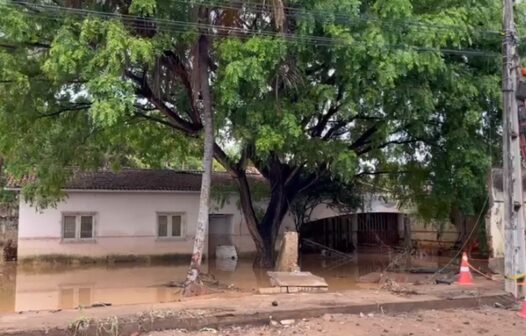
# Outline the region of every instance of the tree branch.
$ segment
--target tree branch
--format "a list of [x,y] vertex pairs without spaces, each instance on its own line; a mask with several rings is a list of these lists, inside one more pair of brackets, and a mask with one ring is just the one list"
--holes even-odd
[[337,103],[342,99],[344,89],[340,86],[338,86],[336,100],[334,106],[332,103],[327,113],[321,116],[317,125],[312,128],[311,137],[320,137],[327,125],[331,117],[335,115],[339,110],[343,104]]
[[402,174],[409,173],[409,171],[405,170],[402,170],[398,171],[380,171],[370,172],[366,171],[353,175],[356,177],[360,177],[368,175],[383,175],[398,174]]
[[349,146],[349,148],[354,150],[366,144],[369,139],[377,132],[381,123],[382,122],[378,122],[365,131],[360,137]]
[[311,136],[314,137],[320,137],[328,123],[331,117],[337,113],[340,106],[331,106],[326,114],[322,115],[319,119],[319,121],[316,125],[311,128]]
[[171,51],[165,51],[165,58],[172,71],[179,76],[184,87],[187,93],[187,96],[190,102],[191,110],[189,116],[193,123],[198,125],[202,124],[200,117],[199,112],[195,104],[195,99],[190,79],[188,72],[185,67],[176,55]]
[[377,146],[369,146],[360,151],[356,151],[358,155],[362,155],[374,149],[381,149],[391,145],[395,145],[408,144],[412,143],[421,142],[428,143],[429,139],[417,138],[411,138],[413,139],[395,140],[389,141],[384,143]]
[[330,139],[333,135],[338,136],[346,133],[346,130],[345,132],[337,133],[336,132],[343,128],[347,123],[343,121],[337,121],[334,126],[330,128],[322,138],[325,141]]
[[14,44],[0,43],[0,48],[9,49],[14,50],[27,47],[41,48],[46,49],[50,49],[52,45],[48,44],[39,42],[21,42],[23,43]]
[[247,166],[248,162],[249,153],[250,149],[248,144],[244,145],[241,152],[241,156],[237,164],[236,165],[236,169],[239,170],[245,171]]
[[293,169],[288,175],[284,183],[285,187],[287,187],[298,175],[306,162],[304,163],[303,163],[294,167]]
[[135,115],[142,118],[167,126],[171,128],[173,128],[173,125],[169,122],[165,120],[148,115],[148,114],[137,111],[135,111]]
[[217,143],[214,143],[214,158],[229,172],[232,177],[237,178],[240,176],[238,169],[236,169],[236,165],[233,161],[223,150]]
[[67,107],[62,108],[54,112],[46,114],[41,114],[36,118],[38,119],[48,117],[58,116],[64,112],[77,111],[88,109],[91,105],[91,103],[86,103],[88,104],[81,104],[73,106]]
[[177,113],[167,106],[163,101],[156,97],[151,89],[148,85],[145,77],[140,77],[134,74],[130,71],[126,71],[125,74],[131,79],[139,85],[141,95],[149,100],[150,103],[154,106],[162,113],[167,117],[171,125],[171,127],[182,131],[189,135],[195,135],[202,129],[202,125],[197,125],[189,122],[180,117]]
[[149,112],[157,110],[158,109],[154,107],[150,108],[147,108],[143,106],[136,104],[134,104],[134,108],[135,106],[136,108],[146,112]]

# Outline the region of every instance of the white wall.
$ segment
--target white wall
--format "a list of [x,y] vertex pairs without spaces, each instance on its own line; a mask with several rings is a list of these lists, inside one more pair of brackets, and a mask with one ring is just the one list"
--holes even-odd
[[[373,195],[371,196],[364,196],[363,203],[364,203],[363,208],[356,209],[355,213],[365,213],[369,212],[374,213],[409,213],[413,210],[404,208],[399,208],[397,202],[386,198],[381,195]],[[332,208],[324,204],[321,204],[314,208],[311,217],[311,221],[337,216],[342,214],[334,208]]]
[[[504,258],[505,247],[504,212],[504,198],[502,168],[493,168],[488,180],[489,200],[489,208],[485,218],[486,220],[486,230],[488,238],[488,242],[490,249],[490,258]],[[522,208],[526,218],[526,170],[523,169],[522,174],[524,194],[523,195],[523,202],[524,206]],[[502,271],[499,269],[494,269],[497,271]]]
[[[70,192],[67,199],[53,208],[38,211],[30,205],[22,201],[20,205],[19,224],[19,241],[18,250],[19,258],[45,254],[78,255],[97,257],[109,255],[151,255],[174,254],[189,254],[192,249],[199,202],[199,193],[191,192],[186,193],[180,192]],[[62,212],[96,212],[95,225],[96,240],[92,242],[62,242],[61,237],[61,228]],[[254,247],[237,205],[237,200],[232,197],[223,207],[212,204],[211,213],[226,214],[232,215],[234,235],[233,239],[240,253],[253,251]],[[157,239],[156,235],[157,225],[157,212],[184,212],[185,234],[184,239],[175,240]]]
[[[22,200],[20,204],[19,223],[18,255],[20,259],[41,255],[59,255],[101,257],[112,255],[140,255],[191,254],[198,210],[199,192],[144,192],[122,191],[78,191],[69,193],[68,198],[53,208],[38,211]],[[233,226],[232,240],[239,254],[255,252],[254,244],[239,208],[238,195],[232,195],[227,201],[221,204],[213,201],[209,213],[231,215]],[[61,238],[62,212],[95,212],[95,241],[64,242]],[[184,213],[185,237],[181,239],[157,239],[157,212],[171,212]],[[399,209],[396,203],[377,196],[368,201],[366,208],[356,212],[377,212],[410,213],[408,209]],[[311,221],[333,217],[343,214],[336,209],[320,204],[312,213]],[[284,218],[281,228],[281,232],[295,229],[293,217],[289,214]],[[431,235],[437,231],[426,226],[423,230]],[[413,229],[420,228],[422,223],[413,222]],[[205,253],[207,254],[208,243],[205,243]],[[281,243],[278,238],[277,247]]]

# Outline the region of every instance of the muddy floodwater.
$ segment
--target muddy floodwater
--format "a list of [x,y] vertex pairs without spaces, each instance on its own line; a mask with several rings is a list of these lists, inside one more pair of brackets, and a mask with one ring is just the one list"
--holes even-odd
[[[150,265],[140,264],[86,265],[20,265],[6,263],[0,265],[0,313],[39,310],[49,310],[73,308],[101,303],[109,303],[113,305],[168,302],[178,300],[180,290],[166,286],[170,281],[183,279],[187,269],[187,264],[166,264]],[[302,256],[300,268],[325,278],[329,285],[329,290],[333,291],[357,288],[359,277],[368,273],[384,269],[393,256],[388,253],[381,254],[360,254],[349,260],[324,258],[318,255]],[[251,260],[241,260],[236,262],[211,260],[203,266],[205,272],[212,275],[221,283],[242,292],[254,292],[259,287],[269,287],[269,283],[265,271],[253,270]],[[447,262],[448,258],[428,257],[422,258],[412,257],[411,264],[418,267],[438,267]]]

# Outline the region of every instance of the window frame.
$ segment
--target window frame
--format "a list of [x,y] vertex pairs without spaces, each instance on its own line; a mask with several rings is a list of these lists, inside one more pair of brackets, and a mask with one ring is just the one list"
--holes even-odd
[[[69,243],[70,242],[96,242],[97,212],[61,212],[61,242]],[[81,219],[84,215],[84,217],[88,216],[92,218],[92,237],[88,238],[81,238]],[[75,217],[75,238],[65,238],[64,235],[65,221],[65,217],[70,216]]]
[[[156,240],[186,240],[186,214],[183,212],[156,212],[156,219],[155,221],[156,225],[155,230]],[[172,217],[175,216],[179,216],[181,219],[181,229],[180,227],[181,235],[179,236],[172,236],[173,232],[173,224]],[[159,220],[161,216],[167,216],[167,236],[159,236]]]

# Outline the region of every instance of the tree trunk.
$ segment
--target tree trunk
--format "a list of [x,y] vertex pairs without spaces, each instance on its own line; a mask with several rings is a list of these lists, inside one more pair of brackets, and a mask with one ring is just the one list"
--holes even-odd
[[300,190],[305,189],[305,184],[298,183],[298,170],[289,171],[280,163],[278,158],[274,157],[266,163],[273,171],[263,175],[270,183],[272,191],[268,206],[262,220],[258,219],[255,212],[250,188],[244,167],[241,163],[237,164],[229,160],[225,153],[217,146],[215,148],[215,157],[225,168],[238,183],[240,198],[240,205],[247,227],[255,245],[256,251],[256,257],[254,263],[254,267],[263,268],[270,268],[274,266],[275,244],[276,240],[279,233],[282,221],[288,211],[290,203]]
[[183,291],[183,296],[194,296],[199,295],[206,291],[200,278],[200,271],[209,217],[209,204],[213,162],[214,135],[212,106],[210,93],[208,73],[208,40],[206,36],[202,35],[198,43],[198,53],[199,61],[197,63],[199,67],[199,82],[201,90],[201,96],[203,104],[204,142],[203,169],[198,217],[193,250],[191,261]]
[[[222,152],[220,148],[216,148],[216,158],[225,168],[238,183],[240,199],[240,205],[246,225],[254,243],[256,251],[256,258],[254,262],[254,266],[260,268],[271,268],[273,265],[273,241],[271,233],[270,235],[271,230],[266,230],[263,228],[271,228],[272,223],[277,222],[269,216],[265,216],[261,222],[257,217],[254,208],[250,187],[245,170],[227,159],[226,155]],[[270,210],[267,207],[267,212]]]
[[273,187],[270,200],[265,213],[258,226],[258,230],[263,240],[263,248],[257,251],[258,253],[254,265],[258,267],[268,268],[274,266],[275,256],[275,245],[278,237],[282,222],[289,208],[288,195],[285,189],[282,185],[278,184]]
[[245,172],[239,172],[236,177],[238,184],[240,192],[240,199],[241,209],[244,216],[247,227],[255,244],[257,251],[262,251],[264,248],[264,242],[262,238],[258,229],[259,224],[253,207],[253,203],[249,185]]

